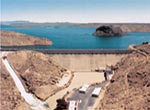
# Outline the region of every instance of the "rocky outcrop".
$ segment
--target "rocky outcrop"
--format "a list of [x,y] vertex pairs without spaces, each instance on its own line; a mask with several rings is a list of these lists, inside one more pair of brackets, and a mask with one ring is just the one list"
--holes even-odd
[[136,49],[135,52],[123,58],[116,66],[117,67],[115,71],[115,73],[111,81],[109,86],[106,89],[105,95],[104,96],[99,105],[100,105],[99,110],[113,110],[111,109],[118,110],[149,110],[150,108],[149,100],[150,100],[150,56],[150,45],[146,44],[139,46],[135,46]]
[[[8,60],[18,75],[22,80],[27,91],[28,92],[35,94],[35,96],[36,96],[41,99],[44,100],[48,97],[53,94],[57,91],[61,89],[61,88],[57,86],[57,82],[62,78],[65,73],[67,73],[65,69],[56,64],[51,58],[51,57],[35,51],[16,51],[18,52],[13,52],[8,54],[7,56]],[[0,81],[1,85],[1,98],[0,96],[1,104],[1,108],[5,109],[6,110],[19,110],[18,107],[21,108],[28,108],[25,106],[28,106],[24,103],[24,99],[21,96],[11,77],[5,68],[3,64],[1,64],[1,77]]]
[[124,34],[124,33],[121,28],[112,26],[99,26],[101,27],[97,28],[95,33],[92,33],[96,36],[105,37],[120,36]]
[[10,31],[6,31],[0,30],[1,36],[1,43],[0,45],[3,46],[23,46],[38,45],[52,45],[52,42],[49,40],[44,38],[40,38],[27,35],[15,32]]

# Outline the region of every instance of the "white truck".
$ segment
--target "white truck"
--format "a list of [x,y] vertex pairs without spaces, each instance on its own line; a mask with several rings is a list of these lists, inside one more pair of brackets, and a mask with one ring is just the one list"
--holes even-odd
[[70,100],[72,101],[69,101],[69,106],[68,110],[78,110],[78,102],[74,100]]
[[90,85],[86,84],[82,86],[79,90],[80,93],[85,93],[89,87],[89,86]]
[[98,87],[94,89],[92,93],[93,98],[94,97],[98,97],[100,93],[101,89],[101,87]]

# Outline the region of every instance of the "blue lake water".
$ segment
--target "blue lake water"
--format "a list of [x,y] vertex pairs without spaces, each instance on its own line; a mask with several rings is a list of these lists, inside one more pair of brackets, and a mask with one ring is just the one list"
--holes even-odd
[[95,31],[95,28],[65,28],[61,27],[57,28],[53,27],[48,27],[24,28],[11,27],[7,26],[2,26],[1,29],[4,30],[8,30],[22,33],[26,34],[43,38],[47,38],[51,40],[53,43],[53,45],[51,46],[39,46],[33,47],[31,48],[49,49],[127,49],[129,45],[134,44],[141,44],[141,43],[146,41],[150,42],[150,32],[141,32],[139,33],[135,32],[129,33],[121,37],[107,37],[109,38],[101,37],[96,37],[91,34]]

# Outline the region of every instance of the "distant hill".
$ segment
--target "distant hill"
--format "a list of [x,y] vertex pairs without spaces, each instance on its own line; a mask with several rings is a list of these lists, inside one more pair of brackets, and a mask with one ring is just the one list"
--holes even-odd
[[18,23],[32,23],[29,21],[23,21],[19,20],[21,21],[3,21],[0,23],[8,23],[12,24],[15,23],[13,24]]
[[1,22],[1,25],[7,26],[20,27],[57,27],[55,28],[60,27],[76,27],[79,25],[75,23],[62,22],[48,23],[50,22],[39,23],[35,22],[23,21],[9,21],[7,22],[6,20],[5,22]]
[[87,28],[97,28],[104,25],[111,25],[115,27],[120,27],[123,31],[128,32],[150,32],[150,23],[78,23],[62,22],[57,22],[53,23],[47,22],[43,23],[39,23],[27,21],[4,21],[6,22],[1,22],[1,25],[9,26],[20,27],[55,27],[57,28],[62,27],[66,27],[70,28],[74,27]]

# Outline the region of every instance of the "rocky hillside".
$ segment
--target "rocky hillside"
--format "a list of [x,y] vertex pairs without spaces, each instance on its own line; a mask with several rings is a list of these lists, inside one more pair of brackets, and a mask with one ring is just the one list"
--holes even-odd
[[49,40],[48,39],[35,37],[23,34],[10,31],[4,31],[0,30],[1,36],[1,40],[0,44],[1,43],[0,45],[3,46],[20,46],[35,45],[52,45],[52,42]]
[[[58,65],[54,62],[52,61],[50,57],[41,53],[33,51],[16,51],[18,52],[9,53],[7,56],[8,60],[13,67],[14,69],[21,78],[23,82],[25,85],[27,91],[32,93],[34,94],[41,99],[45,100],[46,98],[54,93],[58,90],[61,89],[55,85],[62,77],[66,71],[66,70]],[[19,92],[14,83],[12,79],[5,68],[3,64],[1,62],[1,77],[0,81],[1,85],[1,98],[0,96],[1,104],[1,108],[3,108],[5,110],[15,110],[19,107],[18,106],[22,105],[24,101],[21,97]]]
[[99,105],[100,105],[99,110],[149,110],[150,108],[150,45],[146,44],[141,46],[136,46],[137,51],[129,55],[124,58],[116,65],[117,69],[116,68],[115,73],[111,81],[109,86],[106,89],[105,95],[104,96]]
[[0,96],[1,104],[1,108],[3,108],[5,110],[15,110],[15,108],[24,102],[23,97],[22,99],[21,95],[15,86],[15,85],[12,79],[9,75],[5,69],[3,65],[2,66],[2,67],[0,71],[1,75],[0,79],[1,91],[1,98]]

